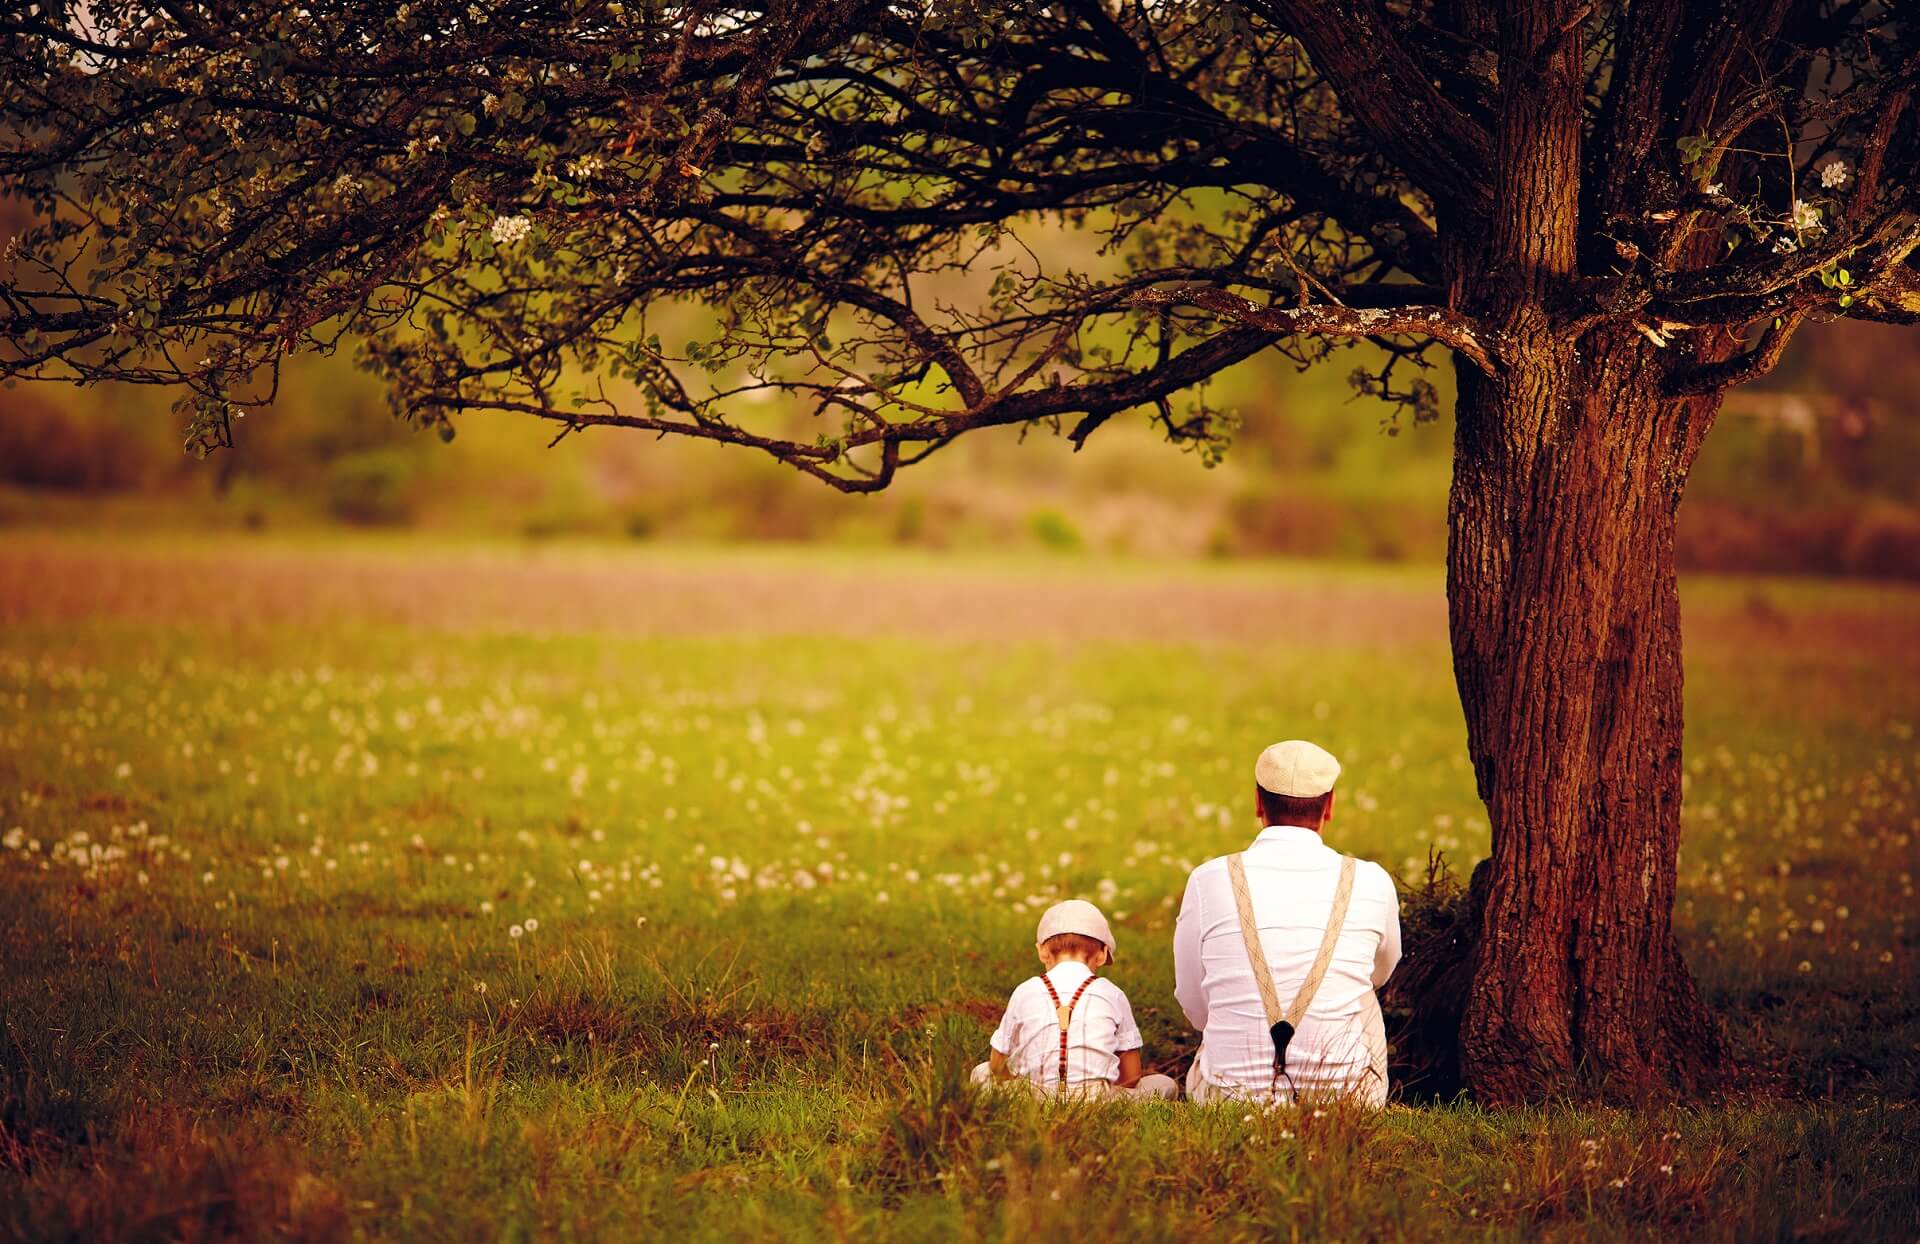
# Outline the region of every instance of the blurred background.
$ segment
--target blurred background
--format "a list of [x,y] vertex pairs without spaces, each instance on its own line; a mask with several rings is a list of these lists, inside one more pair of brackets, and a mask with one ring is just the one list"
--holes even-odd
[[[1244,426],[1219,468],[1163,442],[1141,413],[1112,421],[1077,455],[1062,437],[1011,430],[970,434],[875,497],[846,497],[752,452],[604,429],[582,432],[548,449],[551,428],[503,416],[469,416],[451,445],[390,416],[378,385],[343,356],[292,360],[277,404],[236,424],[236,448],[204,462],[184,455],[168,391],[18,384],[0,391],[0,525],[272,530],[405,528],[540,540],[568,536],[652,542],[789,542],[966,550],[1012,548],[1183,558],[1289,556],[1432,563],[1444,549],[1451,420],[1415,427],[1377,400],[1355,396],[1345,376],[1368,359],[1362,346],[1304,373],[1277,357],[1244,365],[1210,388],[1209,400],[1236,413]],[[1734,391],[1693,477],[1681,523],[1681,563],[1690,569],[1920,579],[1920,333],[1860,322],[1805,327],[1787,360],[1761,384]],[[1444,366],[1430,373],[1451,409],[1451,376]],[[0,218],[0,236],[24,222]]]

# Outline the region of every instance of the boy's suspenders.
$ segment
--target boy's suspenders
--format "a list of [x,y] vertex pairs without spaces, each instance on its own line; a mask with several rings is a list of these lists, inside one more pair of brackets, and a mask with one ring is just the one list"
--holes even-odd
[[1282,1011],[1259,934],[1241,854],[1234,854],[1227,861],[1243,941],[1252,966],[1275,1051],[1275,1080],[1285,1073],[1287,1047],[1309,1007],[1327,971],[1346,918],[1356,870],[1356,859],[1343,855],[1330,917],[1313,965],[1290,1007]]
[[1054,1005],[1059,1028],[1059,1086],[1065,1089],[1068,1071],[1069,1022],[1073,1008],[1096,977],[1090,974],[1074,992],[1070,1000],[1063,1005],[1049,977],[1044,972],[1039,976]]

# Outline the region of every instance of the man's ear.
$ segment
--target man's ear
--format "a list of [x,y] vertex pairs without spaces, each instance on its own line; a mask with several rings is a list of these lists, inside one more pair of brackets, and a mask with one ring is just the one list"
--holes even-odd
[[1334,809],[1336,801],[1335,792],[1329,791],[1322,817],[1322,823],[1331,822],[1334,818]]

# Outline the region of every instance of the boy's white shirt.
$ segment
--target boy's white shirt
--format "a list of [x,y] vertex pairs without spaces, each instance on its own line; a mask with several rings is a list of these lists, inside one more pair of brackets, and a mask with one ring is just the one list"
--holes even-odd
[[[1068,1027],[1068,1084],[1118,1080],[1120,1052],[1142,1048],[1142,1040],[1125,992],[1111,982],[1101,977],[1092,981],[1073,1008]],[[1049,1089],[1059,1082],[1059,1026],[1054,1003],[1039,975],[1027,979],[1012,991],[1004,1016],[990,1040],[991,1049],[1006,1056],[1012,1073]],[[1074,960],[1063,960],[1046,973],[1064,1006],[1092,972],[1085,964]]]

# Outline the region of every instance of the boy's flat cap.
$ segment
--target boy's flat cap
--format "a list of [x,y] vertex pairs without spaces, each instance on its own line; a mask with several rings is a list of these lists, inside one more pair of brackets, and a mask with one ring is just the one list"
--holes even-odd
[[1110,959],[1117,957],[1117,949],[1107,920],[1096,904],[1080,899],[1069,899],[1055,904],[1046,910],[1039,921],[1036,944],[1040,944],[1059,934],[1072,933],[1094,938],[1102,942],[1107,948]]

